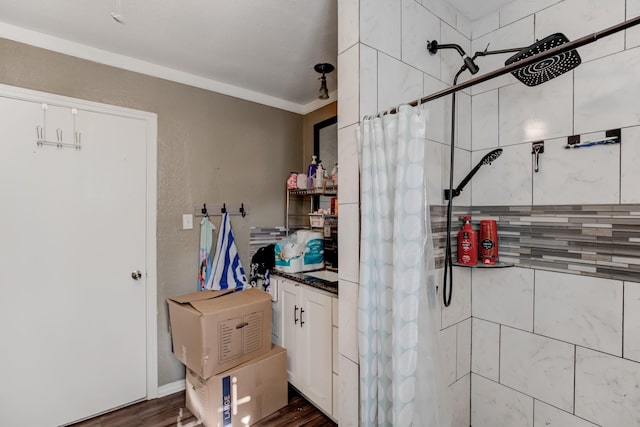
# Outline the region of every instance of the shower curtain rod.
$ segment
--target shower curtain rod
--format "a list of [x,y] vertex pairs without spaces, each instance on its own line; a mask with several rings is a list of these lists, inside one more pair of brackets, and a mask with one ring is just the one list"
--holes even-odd
[[[452,86],[408,103],[408,105],[415,106],[432,101],[475,85],[492,79],[511,72],[535,62],[563,53],[594,42],[600,39],[634,26],[640,24],[640,16],[638,16],[602,30],[564,44],[511,64],[469,80]],[[389,110],[380,112],[376,115],[393,114],[397,113],[398,106]]]

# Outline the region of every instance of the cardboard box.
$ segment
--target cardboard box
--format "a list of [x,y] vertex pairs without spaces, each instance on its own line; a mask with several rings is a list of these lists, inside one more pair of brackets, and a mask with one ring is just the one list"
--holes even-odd
[[271,347],[271,335],[272,307],[270,294],[256,288],[252,288],[241,292],[225,291],[203,291],[168,299],[173,354],[180,361],[202,378],[206,379],[270,351]]
[[186,406],[206,427],[231,426],[244,426],[251,425],[287,405],[288,401],[288,389],[286,365],[286,349],[274,345],[270,352],[255,359],[205,380],[196,375],[193,371],[187,369],[186,384]]

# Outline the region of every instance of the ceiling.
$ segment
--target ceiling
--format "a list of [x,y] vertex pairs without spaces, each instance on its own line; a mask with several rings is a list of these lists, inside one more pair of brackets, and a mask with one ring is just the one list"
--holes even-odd
[[[83,58],[189,84],[303,114],[336,100],[337,70],[326,77],[331,99],[324,101],[317,100],[320,75],[312,69],[315,64],[325,61],[337,66],[337,0],[331,0],[121,0],[0,0],[0,36]],[[472,21],[502,6],[511,0],[447,0]],[[124,23],[118,23],[112,17],[112,12],[120,12]]]

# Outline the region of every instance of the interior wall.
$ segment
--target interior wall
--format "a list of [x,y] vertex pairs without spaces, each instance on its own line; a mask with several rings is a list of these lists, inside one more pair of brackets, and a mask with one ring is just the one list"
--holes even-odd
[[[636,385],[640,380],[640,360],[637,343],[640,332],[638,319],[640,283],[633,279],[640,260],[637,244],[640,233],[640,220],[636,214],[640,200],[637,162],[640,158],[640,124],[637,100],[640,93],[640,28],[636,27],[579,49],[583,63],[573,71],[534,88],[525,86],[509,75],[475,86],[472,91],[472,165],[491,149],[501,146],[504,154],[489,167],[482,167],[471,185],[475,221],[498,209],[504,211],[503,224],[505,246],[501,251],[505,260],[527,259],[528,268],[478,269],[472,270],[472,426],[479,427],[502,425],[541,426],[635,426],[640,418]],[[528,45],[553,33],[563,32],[571,41],[640,14],[639,0],[589,1],[563,0],[516,1],[472,25],[472,50],[497,49]],[[565,150],[568,135],[580,135],[582,141],[603,139],[606,130],[622,128],[622,143]],[[531,142],[543,140],[545,145],[537,173],[532,166]],[[477,59],[482,72],[501,66],[507,55]]]
[[[471,23],[444,2],[436,0],[419,2],[412,0],[395,1],[367,0],[339,1],[339,68],[338,142],[340,171],[339,176],[340,313],[340,425],[358,425],[357,407],[359,403],[358,374],[359,370],[357,324],[359,277],[357,252],[359,247],[359,198],[356,129],[360,118],[413,100],[451,85],[455,73],[462,63],[456,52],[439,53],[431,57],[426,50],[426,41],[435,39],[459,44],[469,52],[471,45]],[[452,305],[441,311],[438,327],[443,350],[444,374],[454,397],[454,427],[468,427],[470,423],[471,294],[471,275],[468,269],[455,274],[456,296]],[[448,182],[451,101],[449,96],[424,106],[429,115],[426,146],[427,197],[430,204],[443,205],[443,183]],[[456,182],[469,170],[471,155],[471,94],[467,90],[457,96]],[[470,191],[456,199],[456,204],[470,205]]]
[[299,167],[303,152],[300,140],[302,134],[303,118],[297,114],[192,87],[111,67],[0,38],[0,83],[157,113],[158,117],[157,274],[158,296],[158,352],[159,386],[184,378],[184,367],[171,356],[165,298],[195,291],[198,260],[199,235],[198,218],[194,218],[194,230],[182,230],[182,213],[197,213],[195,209],[205,203],[209,206],[224,203],[236,205],[242,202],[249,211],[247,217],[233,216],[232,223],[245,271],[249,269],[248,250],[250,226],[283,224],[285,204],[284,184],[289,172]]

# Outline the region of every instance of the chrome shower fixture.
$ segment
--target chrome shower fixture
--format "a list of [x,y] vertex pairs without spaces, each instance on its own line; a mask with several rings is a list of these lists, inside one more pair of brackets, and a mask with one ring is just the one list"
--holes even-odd
[[443,49],[455,49],[462,56],[464,63],[464,67],[469,70],[471,74],[475,74],[479,71],[479,67],[475,63],[472,58],[469,57],[459,45],[455,44],[438,44],[437,40],[433,40],[427,42],[427,49],[430,54],[434,55],[438,50]]
[[[495,149],[490,152],[483,157],[480,161],[467,175],[461,182],[452,192],[454,198],[460,195],[463,189],[472,178],[483,165],[489,165],[501,155],[503,151],[502,149]],[[449,200],[450,190],[446,189],[444,193],[445,200]]]

